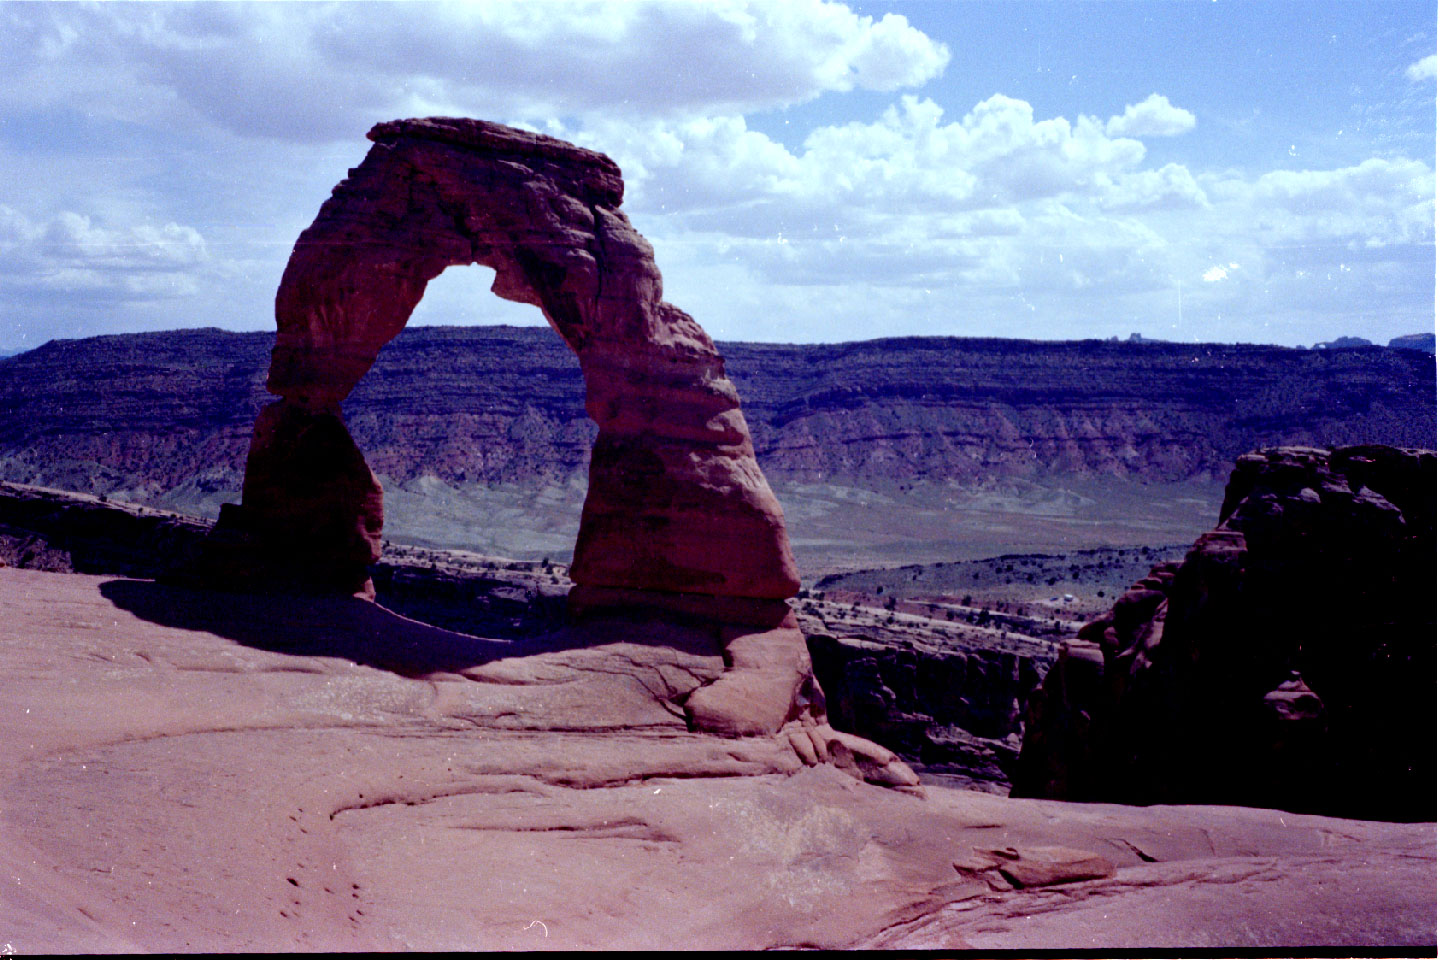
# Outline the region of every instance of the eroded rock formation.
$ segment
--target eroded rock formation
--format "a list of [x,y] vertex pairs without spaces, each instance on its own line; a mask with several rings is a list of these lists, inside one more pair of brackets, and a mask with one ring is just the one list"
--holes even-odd
[[608,157],[550,138],[476,120],[433,118],[379,123],[368,136],[376,143],[360,166],[351,170],[297,242],[276,295],[278,333],[266,389],[282,398],[261,412],[249,450],[242,505],[222,511],[216,537],[232,539],[230,574],[325,590],[374,594],[367,570],[379,557],[383,511],[380,485],[346,431],[339,407],[387,343],[400,332],[431,279],[451,265],[478,263],[495,269],[494,293],[537,306],[581,362],[588,415],[599,425],[571,574],[571,607],[581,615],[649,607],[730,625],[724,638],[727,672],[689,696],[685,709],[696,727],[735,736],[776,732],[789,721],[823,719],[802,635],[785,602],[800,586],[779,506],[760,470],[734,387],[711,340],[691,317],[665,301],[652,249],[620,211],[624,181]]
[[1161,564],[1119,599],[1109,615],[1082,628],[1031,697],[1013,795],[1128,802],[1236,803],[1355,817],[1432,820],[1435,815],[1436,461],[1434,452],[1362,446],[1334,449],[1279,447],[1241,456],[1228,486],[1218,528],[1198,539],[1182,564]]
[[[830,765],[808,768],[778,737],[727,740],[690,731],[667,697],[724,671],[716,651],[659,624],[578,648],[530,651],[418,624],[355,598],[224,594],[127,579],[0,568],[0,768],[6,772],[0,822],[2,941],[25,953],[242,951],[852,949],[996,951],[1043,955],[1083,942],[1099,953],[1274,955],[1278,946],[1354,955],[1435,953],[1435,825],[1372,823],[1221,807],[1089,808],[930,786],[926,798],[863,787]],[[825,744],[844,762],[844,737]]]
[[[572,574],[582,589],[641,590],[780,601],[796,592],[798,580],[778,505],[758,467],[734,387],[710,338],[691,317],[661,299],[661,279],[650,247],[619,210],[624,191],[620,171],[607,157],[557,140],[479,121],[437,118],[380,123],[369,134],[376,146],[337,188],[296,244],[276,297],[278,331],[267,388],[282,399],[261,415],[247,465],[243,523],[272,540],[285,542],[297,568],[342,568],[360,586],[379,543],[379,486],[343,438],[338,406],[372,365],[380,349],[400,332],[430,280],[451,265],[479,263],[496,270],[495,294],[536,306],[579,358],[586,383],[586,410],[599,427]],[[345,491],[318,517],[294,492],[296,470]]]

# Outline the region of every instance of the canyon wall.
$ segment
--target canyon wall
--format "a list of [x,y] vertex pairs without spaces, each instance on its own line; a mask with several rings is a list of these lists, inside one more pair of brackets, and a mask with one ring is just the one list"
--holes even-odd
[[[1237,455],[1276,444],[1434,446],[1436,431],[1434,358],[1422,353],[1381,347],[1312,351],[1259,346],[913,338],[815,346],[722,343],[728,375],[743,398],[758,461],[772,481],[828,481],[875,485],[923,481],[968,483],[1008,477],[1115,477],[1149,482],[1225,476]],[[238,491],[251,423],[266,399],[263,384],[273,334],[194,330],[58,341],[0,362],[0,478],[148,500],[178,491],[173,500],[212,514],[223,492]],[[549,329],[502,328],[409,328],[392,341],[344,405],[349,430],[376,472],[401,483],[430,473],[449,484],[535,484],[583,480],[596,428],[584,414],[584,387],[576,358]]]

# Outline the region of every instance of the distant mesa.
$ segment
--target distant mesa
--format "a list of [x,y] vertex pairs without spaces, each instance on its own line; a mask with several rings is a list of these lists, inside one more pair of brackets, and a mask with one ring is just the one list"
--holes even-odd
[[[1024,479],[1069,486],[1072,479],[1109,478],[1132,484],[1224,480],[1238,455],[1264,446],[1379,443],[1412,448],[1435,443],[1435,366],[1428,353],[1397,349],[1317,351],[1253,345],[1064,343],[929,337],[818,345],[720,343],[727,377],[740,392],[758,463],[783,502],[789,485],[820,482],[888,492],[898,483],[973,486]],[[214,518],[222,501],[239,498],[252,425],[260,410],[275,399],[263,388],[275,334],[185,330],[59,341],[0,362],[0,477],[17,482],[93,492]],[[415,486],[424,477],[458,490],[584,488],[596,426],[585,410],[586,390],[577,356],[548,329],[512,327],[416,327],[412,324],[381,351],[374,367],[345,401],[345,427],[386,486],[386,537],[402,541],[416,533],[391,492],[403,485],[409,497],[431,496]],[[482,541],[476,514],[443,545],[468,547]],[[573,542],[573,517],[569,541],[545,544],[540,555],[562,555]]]
[[[1436,335],[1432,332],[1405,335],[1393,338],[1387,344],[1388,348],[1428,352],[1433,355],[1436,351]],[[1373,342],[1365,338],[1352,336],[1342,336],[1334,340],[1315,343],[1312,348],[1316,350],[1328,350],[1376,346]]]
[[1334,340],[1326,342],[1319,342],[1313,345],[1312,349],[1322,350],[1327,349],[1338,349],[1375,346],[1371,341],[1365,338],[1350,336],[1342,336]]
[[1357,818],[1433,820],[1435,816],[1436,453],[1359,445],[1331,450],[1281,446],[1242,456],[1229,482],[1218,528],[1198,539],[1182,563],[1159,565],[1121,597],[1107,616],[1082,628],[1029,699],[1024,738],[1012,795],[1109,802],[1239,804]]
[[1432,333],[1419,333],[1401,336],[1391,339],[1388,344],[1390,348],[1422,351],[1434,355],[1436,351],[1436,334]]

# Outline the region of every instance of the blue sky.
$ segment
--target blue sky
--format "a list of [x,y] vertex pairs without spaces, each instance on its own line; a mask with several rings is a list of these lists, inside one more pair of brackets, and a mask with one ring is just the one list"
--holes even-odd
[[[1063,339],[1139,334],[1171,340],[1307,344],[1347,334],[1378,340],[1434,327],[1436,9],[1433,2],[1198,0],[833,3],[726,3],[64,4],[0,3],[0,300],[0,352],[63,337],[194,326],[273,330],[273,293],[291,246],[336,181],[365,154],[369,125],[399,116],[469,115],[530,127],[607,151],[628,176],[626,211],[655,246],[668,297],[722,339],[810,342],[925,334]],[[542,323],[535,310],[492,297],[484,268],[453,268],[433,282],[412,323]]]

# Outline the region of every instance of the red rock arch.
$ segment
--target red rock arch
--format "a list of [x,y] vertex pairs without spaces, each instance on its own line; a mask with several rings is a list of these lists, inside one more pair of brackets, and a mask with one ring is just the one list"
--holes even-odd
[[661,299],[662,286],[652,249],[619,209],[624,194],[620,170],[608,157],[555,139],[477,120],[436,118],[379,123],[368,135],[375,144],[297,240],[275,299],[278,331],[267,388],[281,398],[258,417],[247,464],[242,506],[222,516],[221,528],[238,526],[265,544],[273,571],[307,586],[352,591],[368,589],[367,568],[379,555],[383,511],[380,486],[344,427],[339,405],[371,366],[381,348],[401,331],[431,279],[451,265],[480,263],[495,270],[494,293],[536,306],[579,358],[586,385],[586,410],[599,427],[571,573],[579,594],[600,603],[614,591],[778,601],[793,595],[799,584],[780,509],[759,468],[735,389],[711,340],[689,315]]

